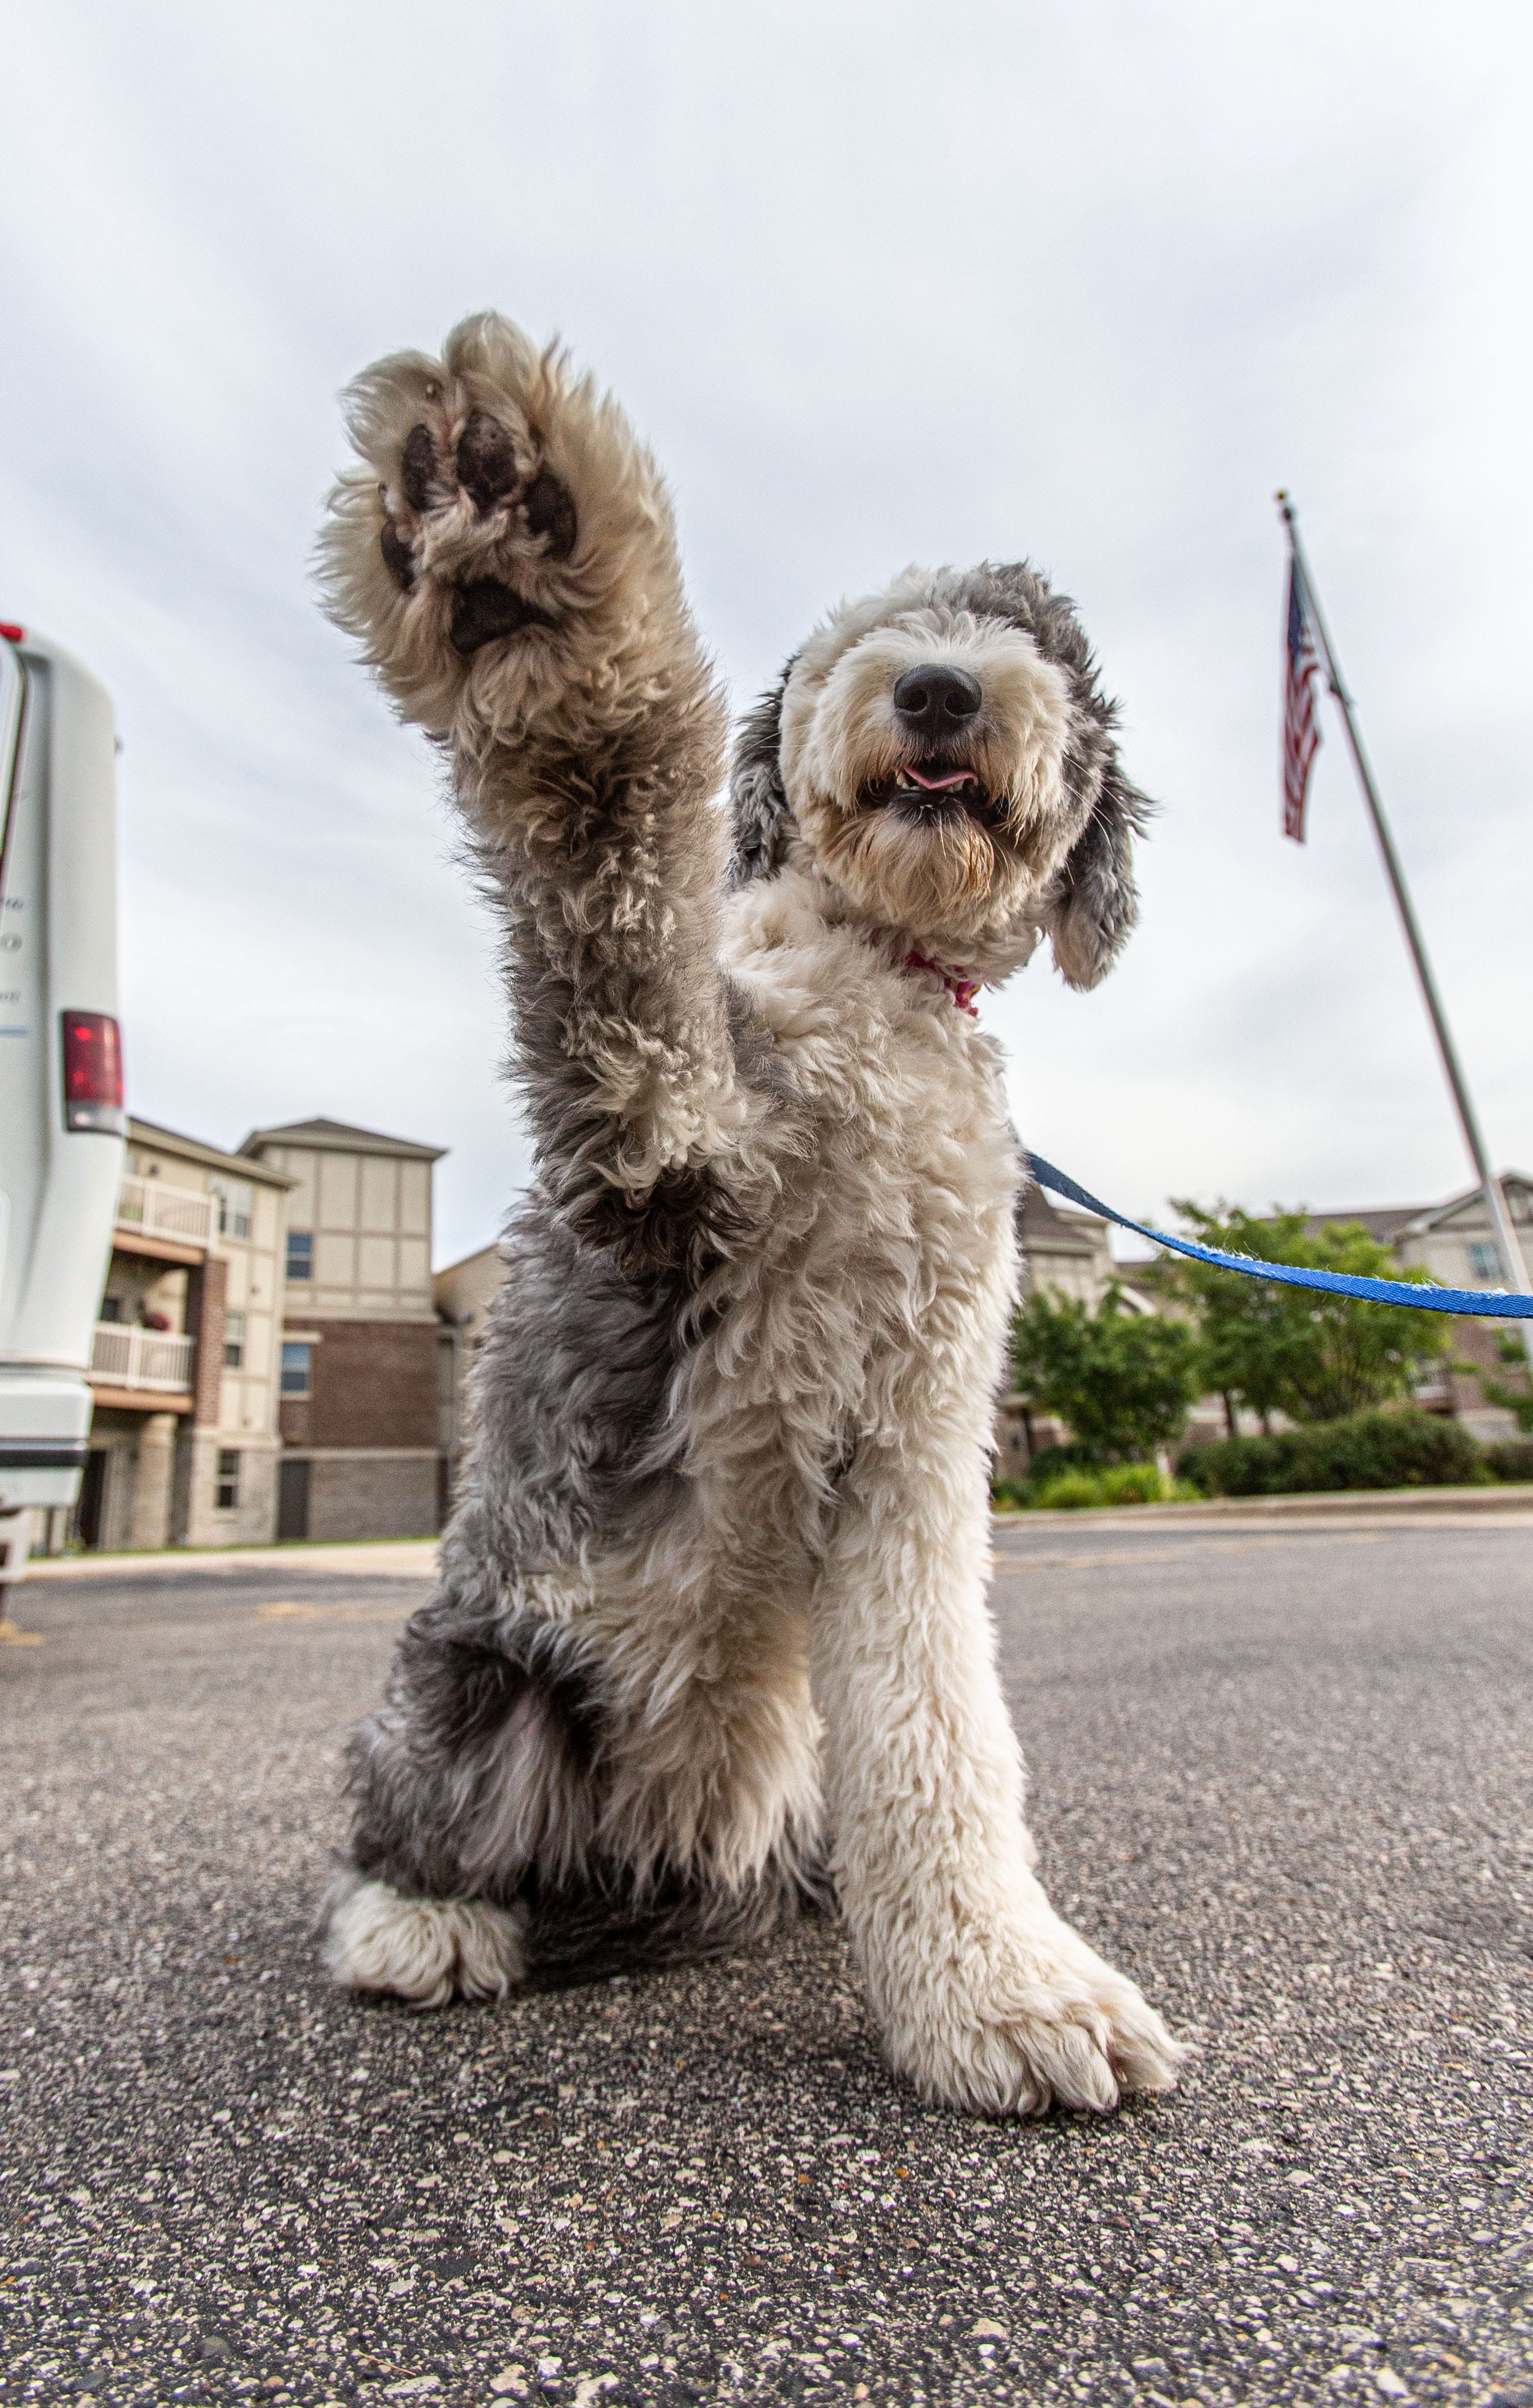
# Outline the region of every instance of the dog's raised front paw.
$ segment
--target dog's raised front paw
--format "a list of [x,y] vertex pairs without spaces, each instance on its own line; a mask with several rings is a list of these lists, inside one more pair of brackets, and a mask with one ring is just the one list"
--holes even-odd
[[575,548],[578,525],[574,502],[566,486],[544,465],[523,414],[508,395],[498,396],[498,415],[478,407],[462,413],[463,394],[447,394],[446,380],[427,380],[420,400],[425,414],[410,426],[380,484],[380,555],[401,595],[413,595],[419,580],[437,577],[447,588],[449,641],[466,661],[485,644],[556,625],[556,614],[527,589],[547,586],[543,566],[566,561]]
[[489,315],[465,322],[449,338],[441,360],[407,352],[377,363],[347,393],[349,430],[363,465],[339,480],[321,541],[322,571],[331,615],[364,640],[368,657],[408,715],[439,735],[472,720],[508,730],[565,687],[620,657],[652,602],[676,581],[670,518],[655,470],[617,408],[507,321]]
[[1037,2116],[1053,2106],[1107,2113],[1117,2105],[1122,2092],[1170,2090],[1188,2054],[1134,1985],[1108,1966],[1063,1924],[1046,1942],[1018,1948],[1005,1966],[973,1986],[957,1977],[910,2003],[892,2022],[886,2039],[893,2063],[929,2099],[973,2113]]

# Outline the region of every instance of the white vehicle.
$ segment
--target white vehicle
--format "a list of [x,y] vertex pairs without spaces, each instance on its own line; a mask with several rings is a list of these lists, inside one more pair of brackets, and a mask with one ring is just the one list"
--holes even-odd
[[0,1611],[27,1557],[31,1509],[72,1505],[79,1492],[93,1401],[86,1375],[121,1182],[125,1126],[116,986],[115,740],[110,703],[105,690],[58,644],[0,622]]

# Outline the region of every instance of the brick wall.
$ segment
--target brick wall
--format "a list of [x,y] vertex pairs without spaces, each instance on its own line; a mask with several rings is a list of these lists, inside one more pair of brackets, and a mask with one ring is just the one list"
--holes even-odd
[[380,1323],[313,1320],[294,1326],[316,1333],[311,1357],[311,1394],[307,1399],[282,1398],[279,1414],[282,1441],[289,1448],[398,1448],[436,1450],[437,1444],[437,1324]]
[[200,1427],[216,1426],[220,1419],[228,1266],[223,1258],[210,1256],[188,1273],[186,1291],[185,1330],[196,1338],[192,1423]]

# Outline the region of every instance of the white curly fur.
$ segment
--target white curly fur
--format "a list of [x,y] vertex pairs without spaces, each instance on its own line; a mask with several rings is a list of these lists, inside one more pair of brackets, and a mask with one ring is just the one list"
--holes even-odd
[[337,1884],[327,1903],[326,1963],[334,1980],[343,1986],[399,1996],[423,2010],[445,2005],[455,1994],[473,2000],[503,1997],[523,1978],[525,1970],[521,1942],[523,1916],[476,1899],[405,1898],[384,1882],[348,1876]]

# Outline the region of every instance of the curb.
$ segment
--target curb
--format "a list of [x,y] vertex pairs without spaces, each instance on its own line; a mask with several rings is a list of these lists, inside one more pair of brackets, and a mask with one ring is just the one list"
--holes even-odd
[[1072,1510],[996,1512],[993,1517],[997,1525],[1009,1528],[1108,1526],[1123,1527],[1145,1525],[1271,1522],[1297,1517],[1342,1520],[1379,1513],[1429,1521],[1436,1515],[1474,1516],[1528,1512],[1533,1507],[1533,1484],[1510,1484],[1489,1488],[1483,1486],[1288,1493],[1266,1497],[1224,1498],[1199,1501]]
[[435,1578],[437,1567],[437,1540],[425,1540],[335,1542],[313,1545],[288,1543],[227,1550],[183,1549],[29,1558],[21,1580],[123,1579],[179,1577],[248,1569],[268,1572],[290,1566],[297,1572],[416,1581]]

